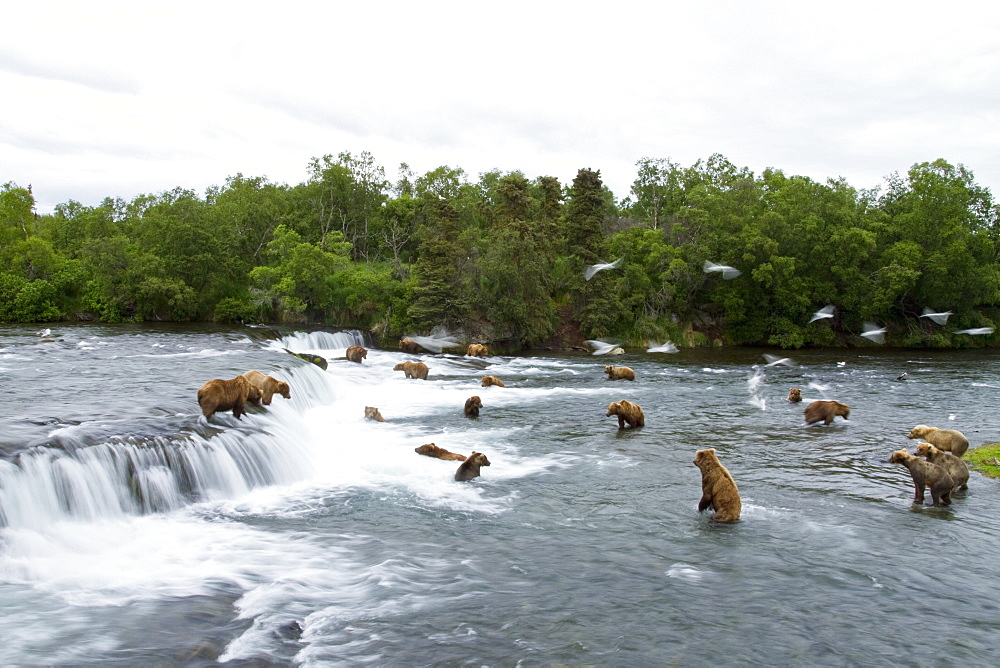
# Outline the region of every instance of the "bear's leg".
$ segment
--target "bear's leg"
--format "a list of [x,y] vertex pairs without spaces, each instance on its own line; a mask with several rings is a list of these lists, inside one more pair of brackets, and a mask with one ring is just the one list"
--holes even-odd
[[712,500],[711,496],[707,495],[703,495],[698,505],[698,511],[701,512],[705,510],[712,507]]
[[918,483],[914,480],[915,492],[914,499],[914,503],[922,504],[924,501],[924,486],[922,483]]
[[621,415],[616,416],[618,417],[619,429],[624,429],[625,427],[625,420],[623,416]]
[[243,399],[238,399],[235,403],[233,409],[233,414],[237,419],[241,419],[241,415],[246,413]]

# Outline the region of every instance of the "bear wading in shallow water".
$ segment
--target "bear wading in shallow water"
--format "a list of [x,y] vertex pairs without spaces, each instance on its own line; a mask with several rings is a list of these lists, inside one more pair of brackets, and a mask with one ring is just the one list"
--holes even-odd
[[813,401],[804,409],[804,417],[807,425],[822,421],[826,425],[831,424],[836,416],[840,416],[846,421],[850,413],[850,409],[847,405],[834,401]]
[[478,417],[482,404],[480,397],[475,395],[466,400],[464,407],[464,414],[469,417]]
[[232,379],[213,379],[203,384],[199,389],[197,394],[198,402],[206,419],[216,412],[223,412],[231,409],[234,415],[238,420],[245,412],[245,403],[259,403],[261,397],[260,392],[242,375]]
[[619,429],[624,429],[627,422],[630,427],[644,427],[644,414],[642,410],[638,405],[626,400],[621,400],[610,404],[607,411],[606,416],[618,416]]
[[968,490],[969,469],[964,461],[949,452],[941,450],[929,443],[921,442],[916,446],[915,455],[919,457],[923,457],[928,461],[943,468],[952,478],[957,490]]
[[428,368],[426,364],[419,362],[406,361],[395,365],[393,371],[403,371],[405,375],[405,378],[422,379],[426,380],[428,375]]
[[915,488],[914,503],[923,504],[925,496],[924,491],[925,487],[930,489],[934,506],[947,505],[951,504],[950,493],[955,486],[955,482],[951,477],[942,467],[909,454],[904,448],[892,453],[887,462],[901,464],[909,470]]
[[626,380],[635,381],[635,376],[634,371],[628,367],[622,366],[604,365],[604,371],[610,380]]
[[480,468],[483,466],[490,466],[490,462],[484,454],[474,451],[470,455],[460,466],[457,470],[455,476],[455,481],[468,481],[480,476]]
[[385,421],[378,408],[374,407],[366,406],[364,410],[364,415],[366,419],[381,422]]
[[714,520],[722,522],[729,522],[739,520],[741,512],[741,501],[737,486],[731,475],[718,459],[714,449],[698,450],[693,461],[701,471],[703,493],[698,505],[699,513],[710,508],[715,509]]
[[495,375],[490,375],[486,376],[483,376],[481,380],[481,387],[497,386],[502,388],[507,386]]
[[415,453],[422,455],[450,461],[466,461],[466,456],[456,453],[451,452],[432,443],[422,445],[415,449]]
[[256,370],[252,370],[243,374],[243,377],[247,379],[256,389],[260,396],[260,399],[264,405],[270,405],[274,394],[279,394],[286,399],[290,399],[290,387],[288,383],[274,378]]
[[908,434],[909,439],[921,439],[933,445],[940,450],[947,451],[958,457],[962,457],[969,447],[969,440],[960,431],[948,429],[940,429],[924,425],[917,425]]
[[361,346],[357,345],[352,345],[346,349],[345,355],[348,360],[355,363],[361,364],[362,360],[366,358],[368,350]]

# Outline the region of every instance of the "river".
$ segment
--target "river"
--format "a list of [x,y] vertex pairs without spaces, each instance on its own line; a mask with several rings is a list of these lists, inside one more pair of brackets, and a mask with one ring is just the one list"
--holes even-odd
[[[795,365],[766,366],[763,349],[706,349],[600,357],[581,353],[469,358],[456,351],[414,356],[373,347],[359,332],[301,332],[249,327],[57,325],[46,343],[33,326],[0,326],[0,577],[0,663],[133,665],[154,663],[356,665],[635,665],[830,664],[985,665],[999,662],[1000,482],[975,474],[950,507],[914,506],[909,472],[885,461],[894,449],[916,446],[905,435],[917,423],[959,429],[976,445],[999,441],[1000,353],[992,350],[896,351],[879,348],[787,351]],[[229,413],[202,418],[195,393],[206,380],[233,377],[254,368],[290,383],[291,395],[236,419]],[[712,447],[739,485],[744,510],[740,522],[720,525],[696,510],[701,491],[694,451]],[[473,482],[454,482],[456,463],[416,455],[413,448],[428,442],[461,453],[484,452],[492,464]],[[800,405],[784,400],[790,387],[801,387],[805,400],[835,399],[851,406],[850,420],[806,427]],[[645,428],[620,431],[606,407],[627,398],[645,409]],[[406,380],[394,364],[420,358],[430,369],[428,380]],[[603,364],[631,366],[636,381],[607,381]],[[466,419],[461,408],[471,394],[483,398],[480,418]],[[328,357],[327,371],[287,353],[286,349]],[[362,365],[342,359],[352,343],[370,348]],[[364,406],[378,406],[386,422],[365,421]],[[479,386],[486,374],[500,376],[507,388]]]

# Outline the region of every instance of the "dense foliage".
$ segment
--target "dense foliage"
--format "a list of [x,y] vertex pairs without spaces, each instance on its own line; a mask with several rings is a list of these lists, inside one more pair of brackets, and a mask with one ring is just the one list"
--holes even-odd
[[[547,176],[530,180],[520,173],[487,172],[471,183],[462,170],[444,166],[417,177],[403,164],[394,184],[369,153],[314,158],[306,181],[293,187],[239,174],[202,195],[180,188],[127,201],[109,198],[93,208],[70,200],[50,215],[35,215],[32,192],[11,182],[0,188],[0,322],[40,322],[64,319],[265,321],[367,328],[386,338],[427,331],[438,325],[513,349],[608,336],[635,345],[669,339],[689,345],[712,341],[797,347],[809,345],[872,345],[858,335],[866,321],[887,327],[890,344],[918,346],[983,345],[996,338],[955,333],[961,329],[994,327],[1000,315],[1000,226],[990,191],[975,184],[971,172],[941,160],[914,165],[904,177],[894,173],[879,190],[857,191],[841,179],[823,183],[770,168],[758,176],[716,154],[687,168],[663,159],[640,159],[630,197],[617,201],[595,170],[581,169],[568,187]],[[702,270],[705,260],[738,268],[743,274],[732,280]],[[925,308],[955,313],[944,326],[920,317]],[[584,280],[584,267],[619,259],[623,262]],[[835,317],[810,322],[813,312],[833,304]]]

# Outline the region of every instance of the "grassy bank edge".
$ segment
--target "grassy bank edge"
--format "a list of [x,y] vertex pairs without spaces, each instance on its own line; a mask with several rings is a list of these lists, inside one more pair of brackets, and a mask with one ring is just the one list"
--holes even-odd
[[990,478],[1000,478],[1000,443],[989,443],[969,450],[964,454],[963,458],[969,465],[972,469],[977,471]]

